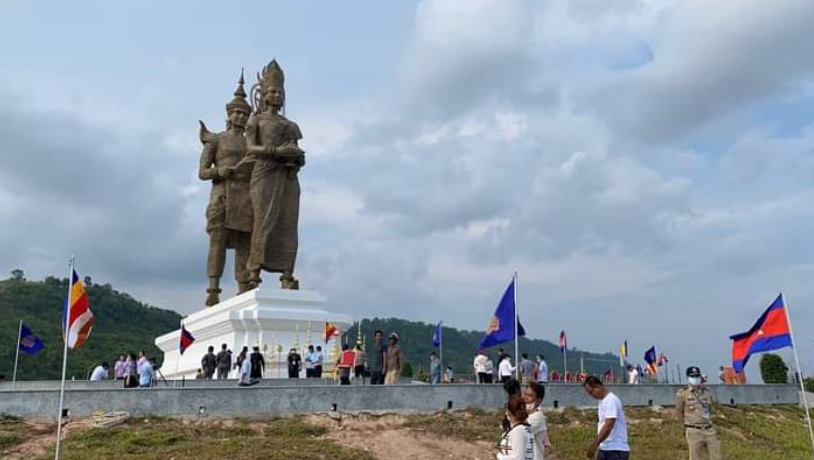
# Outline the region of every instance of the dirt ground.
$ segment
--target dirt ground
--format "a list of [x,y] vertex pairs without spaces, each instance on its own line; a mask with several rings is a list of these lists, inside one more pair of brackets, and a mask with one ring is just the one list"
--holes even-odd
[[361,449],[382,460],[436,460],[442,458],[453,458],[463,460],[479,460],[494,459],[496,444],[481,441],[469,442],[452,439],[443,439],[430,433],[417,433],[403,427],[407,421],[406,417],[397,415],[342,414],[341,418],[324,415],[312,415],[305,418],[308,423],[324,427],[328,430],[326,436],[344,446]]

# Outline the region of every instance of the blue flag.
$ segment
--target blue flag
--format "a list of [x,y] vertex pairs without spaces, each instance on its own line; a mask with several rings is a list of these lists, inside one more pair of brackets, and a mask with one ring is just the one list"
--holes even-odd
[[656,374],[657,370],[657,356],[655,346],[653,346],[645,352],[644,357],[645,362],[646,361],[647,365],[646,372],[652,375]]
[[[505,291],[489,324],[485,336],[480,343],[479,348],[486,348],[510,341],[515,339],[515,293],[515,282],[513,280]],[[525,331],[518,318],[518,334],[520,337],[525,336]]]
[[433,346],[437,348],[440,347],[442,340],[442,322],[439,322],[433,331]]
[[19,350],[27,354],[31,355],[35,354],[45,347],[41,339],[34,335],[30,329],[23,324],[20,331],[19,344]]

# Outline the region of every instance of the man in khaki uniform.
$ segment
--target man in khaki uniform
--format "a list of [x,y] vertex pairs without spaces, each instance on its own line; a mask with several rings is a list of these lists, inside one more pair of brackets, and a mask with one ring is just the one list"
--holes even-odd
[[697,366],[692,366],[687,369],[689,386],[678,391],[676,398],[676,406],[678,418],[685,428],[685,435],[689,448],[689,460],[702,460],[702,452],[707,452],[710,460],[722,460],[720,444],[711,421],[710,412],[714,394],[706,387],[701,385],[701,371]]

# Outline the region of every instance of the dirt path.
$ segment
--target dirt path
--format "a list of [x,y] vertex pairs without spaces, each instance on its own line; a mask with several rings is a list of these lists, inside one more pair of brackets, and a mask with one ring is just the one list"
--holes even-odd
[[396,415],[377,416],[367,415],[353,415],[343,414],[341,422],[324,415],[311,415],[306,419],[310,423],[328,428],[327,437],[345,446],[365,450],[381,460],[434,460],[446,458],[465,460],[494,460],[494,445],[484,442],[468,442],[440,438],[427,433],[417,434],[403,427],[406,418]]
[[28,460],[42,456],[44,456],[47,450],[55,441],[55,432],[56,428],[53,423],[30,423],[26,423],[30,428],[32,437],[22,443],[3,452],[3,460]]

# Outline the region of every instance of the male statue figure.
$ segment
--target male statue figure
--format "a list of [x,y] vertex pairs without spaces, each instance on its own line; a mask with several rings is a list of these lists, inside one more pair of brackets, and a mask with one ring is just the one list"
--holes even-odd
[[249,193],[249,184],[253,162],[240,162],[246,157],[245,125],[251,113],[251,107],[245,99],[246,95],[243,86],[244,82],[242,73],[232,101],[226,105],[227,117],[227,130],[216,134],[210,133],[201,121],[200,139],[204,146],[201,156],[199,174],[200,180],[212,180],[212,189],[209,204],[206,211],[207,221],[207,232],[210,237],[210,244],[207,265],[209,284],[207,291],[206,306],[213,306],[220,302],[220,279],[223,273],[227,248],[233,248],[235,252],[235,276],[240,294],[250,289],[248,268],[247,270],[251,241],[252,217]]
[[252,100],[257,108],[247,125],[247,145],[249,157],[255,161],[250,184],[251,205],[254,217],[249,263],[250,283],[254,288],[261,282],[260,269],[281,274],[282,289],[298,289],[298,283],[293,275],[298,247],[298,227],[300,188],[297,175],[305,163],[304,151],[299,148],[297,143],[302,136],[299,126],[280,114],[285,102],[284,73],[274,59],[258,75],[258,82],[252,88]]

